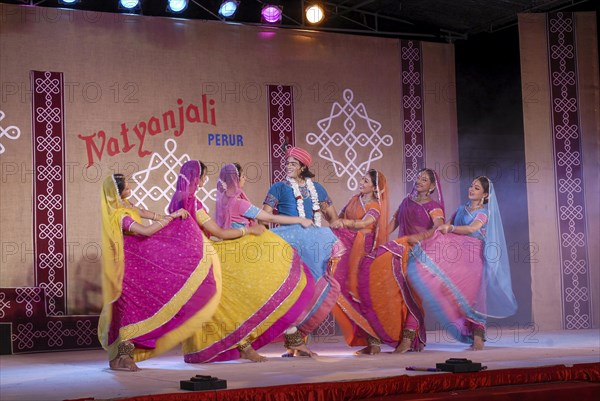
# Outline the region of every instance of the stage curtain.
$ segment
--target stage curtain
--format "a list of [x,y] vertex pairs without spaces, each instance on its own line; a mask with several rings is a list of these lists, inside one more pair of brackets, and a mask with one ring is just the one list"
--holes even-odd
[[402,376],[378,379],[342,382],[301,384],[256,388],[152,395],[126,398],[120,401],[240,401],[244,400],[263,401],[324,401],[373,399],[404,394],[431,394],[452,391],[515,385],[579,381],[600,383],[600,362],[589,364],[580,364],[569,367],[562,365],[532,368],[495,370],[472,373],[441,373],[424,375]]

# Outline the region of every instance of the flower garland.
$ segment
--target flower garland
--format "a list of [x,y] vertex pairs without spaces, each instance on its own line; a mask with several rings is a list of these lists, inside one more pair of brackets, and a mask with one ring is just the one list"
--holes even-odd
[[[316,226],[321,227],[321,215],[318,198],[317,192],[313,182],[310,178],[306,178],[306,185],[310,195],[312,204],[313,216],[313,220]],[[293,190],[294,196],[296,200],[297,204],[297,209],[299,216],[305,218],[306,216],[304,208],[303,196],[302,195],[298,184],[296,180],[288,177],[288,180]]]

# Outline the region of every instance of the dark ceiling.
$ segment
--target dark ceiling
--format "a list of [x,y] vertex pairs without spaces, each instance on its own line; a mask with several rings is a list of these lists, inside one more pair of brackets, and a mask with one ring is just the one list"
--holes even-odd
[[[436,41],[451,41],[468,38],[483,32],[494,32],[516,24],[518,13],[534,12],[569,11],[592,11],[597,9],[600,1],[596,0],[325,0],[239,0],[240,4],[236,16],[227,23],[260,24],[260,11],[263,5],[269,3],[282,5],[284,17],[279,26],[283,28],[297,28],[354,34],[409,38]],[[167,0],[142,0],[139,14],[150,16],[175,17],[190,19],[218,20],[222,18],[216,13],[222,0],[190,0],[187,8],[183,13],[175,15],[167,11]],[[310,26],[303,18],[303,9],[309,4],[317,1],[325,6],[326,20],[317,27]],[[117,0],[80,0],[79,4],[70,7],[81,9],[108,12],[120,12]],[[4,1],[0,3],[25,4],[42,7],[69,7],[59,4],[59,0],[20,0]]]

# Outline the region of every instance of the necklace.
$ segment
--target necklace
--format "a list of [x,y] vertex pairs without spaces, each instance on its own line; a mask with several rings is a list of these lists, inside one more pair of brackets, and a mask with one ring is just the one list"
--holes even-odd
[[[313,216],[313,220],[316,226],[321,227],[321,214],[319,206],[318,197],[316,189],[313,182],[310,178],[305,178],[306,186],[309,192],[312,204]],[[294,196],[296,200],[297,205],[297,209],[299,216],[305,218],[306,216],[304,208],[303,196],[302,195],[298,184],[296,180],[288,177],[287,179],[291,186],[293,190]]]
[[417,194],[412,198],[418,203],[423,203],[429,199],[429,195],[428,194],[424,196],[419,196],[419,194]]
[[478,210],[483,208],[483,206],[481,205],[477,205],[473,207],[470,205],[468,205],[467,208],[468,211],[471,212],[475,210]]
[[363,202],[363,205],[372,201],[372,197],[370,197],[367,199],[364,198],[362,194],[359,198],[360,198],[361,202],[362,204]]

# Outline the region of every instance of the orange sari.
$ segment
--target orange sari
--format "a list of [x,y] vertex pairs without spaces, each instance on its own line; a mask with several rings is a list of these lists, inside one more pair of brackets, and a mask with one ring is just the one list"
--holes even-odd
[[336,306],[331,310],[343,333],[346,343],[351,346],[367,345],[368,336],[377,337],[376,333],[362,313],[360,300],[358,295],[359,291],[358,271],[361,260],[367,255],[378,245],[379,238],[385,238],[387,234],[387,228],[380,227],[379,223],[387,221],[387,214],[381,212],[385,209],[376,199],[363,205],[360,195],[354,195],[340,213],[340,218],[355,220],[363,220],[370,216],[376,220],[366,227],[357,231],[346,229],[337,229],[333,230],[336,235],[350,251],[341,258],[333,273],[342,288]]

